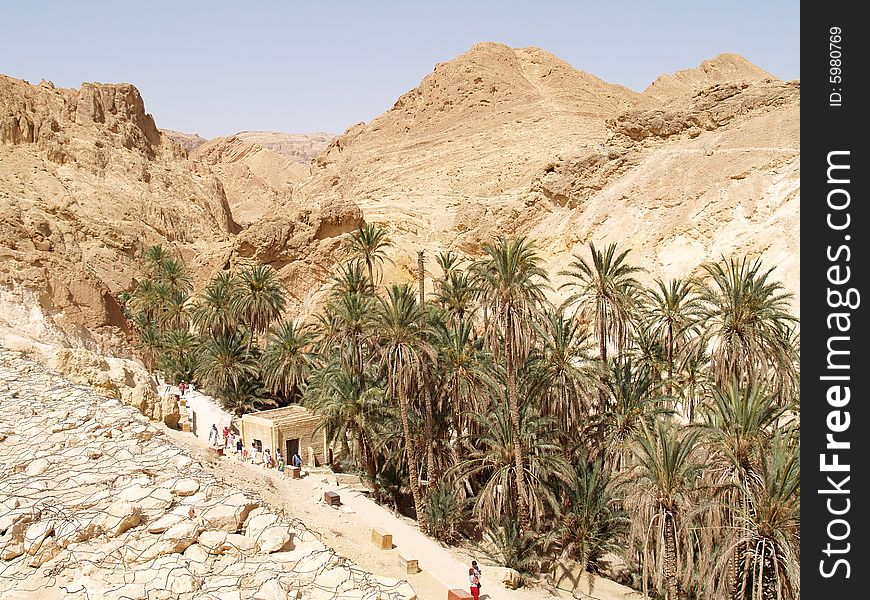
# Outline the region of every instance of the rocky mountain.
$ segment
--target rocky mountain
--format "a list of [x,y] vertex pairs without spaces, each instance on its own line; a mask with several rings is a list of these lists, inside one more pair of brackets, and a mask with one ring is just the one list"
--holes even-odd
[[333,139],[307,168],[294,162],[330,137],[248,132],[202,144],[189,153],[156,127],[136,89],[128,84],[84,84],[80,90],[57,89],[47,81],[35,86],[3,76],[0,83],[0,327],[49,331],[53,337],[99,345],[102,331],[124,327],[115,296],[137,278],[141,252],[152,243],[165,243],[181,254],[201,285],[215,270],[249,260],[261,260],[277,268],[292,294],[294,311],[311,309],[332,265],[341,257],[339,236],[364,221],[385,225],[395,245],[388,280],[411,280],[416,272],[416,250],[433,253],[451,248],[475,257],[482,242],[501,234],[533,235],[554,274],[590,241],[631,248],[633,261],[664,277],[688,274],[704,261],[737,254],[762,255],[791,292],[799,292],[799,83],[780,81],[740,57],[724,54],[685,71],[660,77],[643,94],[606,82],[538,49],[483,43],[437,67],[382,115]]
[[577,70],[551,54],[536,48],[517,49],[487,42],[436,68],[418,86],[398,99],[393,108],[367,124],[355,125],[333,142],[314,162],[311,175],[294,185],[292,204],[353,199],[362,208],[364,219],[385,225],[397,247],[392,278],[411,279],[416,271],[416,251],[455,248],[474,256],[481,242],[501,233],[534,235],[555,274],[587,242],[614,242],[633,250],[634,260],[663,276],[685,275],[706,260],[743,253],[762,253],[790,291],[798,292],[799,140],[799,84],[779,81],[739,56],[723,55],[692,69],[660,78],[642,95]]
[[[124,336],[126,325],[116,295],[129,288],[140,274],[142,250],[153,244],[165,244],[184,258],[200,285],[218,269],[245,259],[236,250],[240,228],[232,213],[221,178],[226,168],[190,159],[183,148],[159,131],[136,88],[129,84],[84,83],[80,89],[61,89],[46,81],[36,85],[0,75],[0,335],[7,331],[62,345],[82,346],[127,354]],[[289,219],[282,226],[293,229],[293,244],[283,252],[322,269],[335,260],[330,254],[339,242],[323,232],[341,232],[334,219],[348,217],[348,228],[358,222],[359,212],[350,204],[344,213],[331,207],[323,217],[317,204],[311,204],[303,210],[285,211]],[[248,152],[248,172],[257,172],[257,161]],[[286,177],[270,173],[264,180],[286,182]]]
[[189,151],[192,151],[209,141],[205,138],[201,137],[198,133],[186,133],[168,129],[160,129],[161,133],[177,143]]
[[258,145],[283,155],[298,163],[306,164],[322,152],[336,136],[332,134],[319,132],[320,133],[297,134],[269,131],[242,131],[233,135],[244,142]]
[[643,91],[644,95],[652,97],[664,102],[681,101],[710,86],[726,82],[735,82],[755,83],[776,79],[773,75],[761,69],[741,56],[734,54],[722,54],[712,59],[704,61],[696,68],[685,69],[673,74],[666,74],[659,77]]
[[308,174],[307,166],[259,145],[245,142],[235,136],[216,138],[199,146],[190,153],[191,159],[208,165],[222,182],[233,217],[242,226],[249,225],[275,209],[290,195],[293,183]]

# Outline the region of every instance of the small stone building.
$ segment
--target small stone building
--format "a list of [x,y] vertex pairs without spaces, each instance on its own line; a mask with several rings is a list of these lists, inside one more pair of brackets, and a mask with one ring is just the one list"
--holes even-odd
[[301,406],[296,405],[275,409],[245,414],[241,421],[241,433],[244,445],[250,449],[252,441],[261,451],[268,447],[274,455],[276,449],[280,449],[288,462],[293,453],[298,452],[306,466],[320,466],[332,462],[332,451],[327,439],[325,428],[319,426],[322,421],[321,417]]

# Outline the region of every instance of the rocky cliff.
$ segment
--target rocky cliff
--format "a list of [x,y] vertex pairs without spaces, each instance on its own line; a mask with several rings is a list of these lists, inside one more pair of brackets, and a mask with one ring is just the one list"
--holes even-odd
[[[245,132],[203,144],[189,153],[158,130],[133,85],[84,84],[80,90],[57,89],[47,81],[36,86],[6,77],[0,78],[0,305],[9,324],[53,331],[53,336],[98,346],[104,331],[125,326],[114,296],[136,278],[143,248],[163,242],[182,255],[201,285],[215,270],[253,259],[273,264],[291,290],[293,310],[307,309],[341,253],[339,237],[365,220],[386,226],[395,245],[389,280],[411,280],[416,272],[416,250],[439,251],[450,247],[475,256],[482,242],[502,233],[534,236],[554,273],[589,241],[621,243],[638,263],[665,277],[689,274],[700,262],[735,253],[762,254],[789,290],[799,292],[799,83],[780,81],[736,55],[722,55],[679,73],[662,76],[641,94],[578,70],[543,50],[484,43],[437,67],[381,116],[349,128],[305,167],[280,154],[303,155],[282,145],[289,139],[269,132]],[[301,143],[311,153],[330,136],[307,136]],[[36,314],[11,308],[29,304],[38,307]]]
[[[187,151],[159,131],[134,85],[85,83],[80,89],[61,89],[46,81],[36,85],[0,75],[0,325],[25,330],[50,343],[129,354],[125,341],[126,324],[116,299],[119,292],[130,288],[140,273],[142,251],[152,244],[164,244],[183,258],[200,286],[218,269],[231,266],[253,252],[247,237],[241,254],[237,253],[239,226],[228,201],[223,179],[244,223],[263,214],[288,191],[287,186],[303,167],[251,144],[217,141],[199,154],[200,160],[189,160]],[[337,212],[333,206],[321,217],[318,207],[310,205],[303,210],[285,211],[281,218],[284,229],[293,228],[292,258],[299,258],[322,274],[335,257],[318,254],[324,247],[336,248],[337,240],[324,240],[335,231],[319,223],[334,223]],[[287,248],[275,254],[289,256]]]
[[290,196],[293,183],[308,174],[309,168],[285,156],[256,144],[246,142],[235,136],[216,138],[197,147],[190,155],[192,159],[208,165],[222,182],[234,219],[242,226],[249,225],[275,209]]
[[334,141],[314,162],[311,175],[295,184],[291,204],[352,200],[361,206],[364,219],[385,225],[397,246],[390,278],[413,279],[416,267],[416,251],[454,248],[474,256],[481,242],[503,233],[534,236],[554,273],[588,242],[616,242],[634,250],[633,259],[664,277],[689,274],[699,263],[734,253],[762,254],[791,292],[799,291],[799,84],[782,82],[737,55],[721,55],[697,67],[659,78],[642,95],[578,70],[543,50],[484,43],[435,68],[417,87],[400,97],[390,110],[366,124],[357,124]]
[[241,131],[233,136],[247,143],[255,144],[287,157],[295,162],[306,165],[326,148],[328,144],[334,140],[336,136],[332,134],[319,132],[319,133],[298,134],[270,131]]

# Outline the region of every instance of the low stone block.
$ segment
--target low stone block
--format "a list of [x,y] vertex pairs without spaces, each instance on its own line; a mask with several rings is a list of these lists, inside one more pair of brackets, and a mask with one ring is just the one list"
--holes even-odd
[[371,540],[374,545],[380,549],[392,549],[392,535],[381,528],[373,528],[371,534]]
[[329,491],[324,493],[324,501],[327,505],[332,506],[339,506],[341,503],[339,494],[333,491]]
[[447,600],[473,600],[473,597],[470,592],[463,589],[449,589],[448,592]]
[[403,572],[407,574],[415,574],[421,571],[419,567],[418,560],[416,557],[408,553],[400,552],[398,558],[399,565],[403,568]]

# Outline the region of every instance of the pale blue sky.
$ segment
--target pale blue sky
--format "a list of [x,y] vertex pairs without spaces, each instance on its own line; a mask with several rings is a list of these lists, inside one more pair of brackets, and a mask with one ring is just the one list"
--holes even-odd
[[398,96],[416,85],[439,62],[447,61],[479,41],[498,41],[515,47],[538,46],[553,53],[577,68],[639,91],[660,74],[697,66],[701,61],[727,51],[741,54],[762,68],[784,79],[799,79],[799,1],[606,1],[440,1],[436,2],[240,1],[17,1],[1,1],[0,73],[37,83],[42,77],[64,87],[78,87],[83,81],[132,82],[141,92],[159,126],[213,137],[242,130],[321,131],[339,133],[356,122],[367,121],[390,108]]

